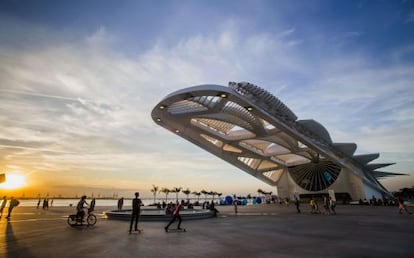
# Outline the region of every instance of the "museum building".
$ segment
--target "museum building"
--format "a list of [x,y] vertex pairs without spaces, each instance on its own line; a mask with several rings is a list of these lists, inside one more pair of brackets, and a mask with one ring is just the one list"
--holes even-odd
[[378,180],[390,176],[403,175],[377,170],[395,163],[371,163],[379,157],[379,153],[358,155],[354,155],[357,148],[356,143],[339,143],[333,142],[327,130],[319,123],[313,119],[300,120],[284,103],[267,91],[253,84],[246,82],[230,82],[228,87],[217,85],[201,85],[187,88],[171,93],[155,106],[151,114],[154,121],[159,125],[224,160],[255,177],[275,187],[275,194],[281,198],[318,196],[334,192],[337,199],[352,200],[391,197],[390,193]]

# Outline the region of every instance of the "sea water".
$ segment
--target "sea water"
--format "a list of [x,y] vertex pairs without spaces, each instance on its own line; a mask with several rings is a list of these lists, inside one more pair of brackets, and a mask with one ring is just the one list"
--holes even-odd
[[[50,198],[49,201],[49,207],[71,207],[71,206],[75,207],[79,201],[81,199],[54,199]],[[118,200],[116,199],[96,199],[95,202],[95,206],[117,207]],[[37,199],[18,199],[20,203],[19,206],[26,207],[36,207],[38,204],[39,200]],[[149,205],[153,203],[153,199],[141,199],[143,203],[145,206]],[[124,207],[132,206],[131,205],[132,201],[130,200],[132,199],[124,199]],[[43,207],[43,203],[44,199],[40,199],[40,202],[39,207]],[[91,203],[89,202],[93,199],[86,199],[87,203]]]

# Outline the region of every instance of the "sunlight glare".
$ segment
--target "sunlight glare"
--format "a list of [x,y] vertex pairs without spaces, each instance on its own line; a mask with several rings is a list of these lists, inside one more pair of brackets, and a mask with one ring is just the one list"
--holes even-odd
[[24,176],[20,174],[8,173],[6,173],[6,180],[4,183],[0,183],[0,188],[2,189],[6,189],[11,190],[16,189],[22,187],[26,185],[26,181]]

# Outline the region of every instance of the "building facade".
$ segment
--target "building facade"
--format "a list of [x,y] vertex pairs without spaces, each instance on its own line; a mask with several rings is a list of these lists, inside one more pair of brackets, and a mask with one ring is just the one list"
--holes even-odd
[[360,155],[354,155],[357,147],[355,143],[334,143],[327,130],[314,119],[300,120],[284,103],[267,91],[253,84],[245,82],[230,82],[228,87],[217,85],[200,85],[179,90],[168,95],[155,106],[151,115],[156,123],[177,135],[182,137],[255,177],[275,187],[276,194],[281,198],[299,196],[327,194],[329,190],[342,198],[352,200],[389,197],[390,193],[380,184],[379,179],[400,174],[376,170],[395,163],[370,163],[379,157],[379,153]]

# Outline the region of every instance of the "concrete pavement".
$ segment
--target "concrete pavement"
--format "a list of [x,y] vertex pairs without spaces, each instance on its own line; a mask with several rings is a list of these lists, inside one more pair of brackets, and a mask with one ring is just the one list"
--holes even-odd
[[92,227],[69,227],[66,222],[67,215],[73,212],[74,207],[53,207],[46,211],[32,207],[16,207],[9,223],[4,218],[0,220],[0,257],[99,257],[103,258],[140,257],[265,257],[414,257],[414,215],[398,214],[398,207],[378,207],[337,205],[337,215],[310,214],[307,204],[302,204],[303,213],[297,214],[293,204],[289,207],[277,204],[251,206],[239,206],[239,214],[235,217],[232,206],[216,206],[220,212],[217,218],[200,220],[184,221],[182,225],[188,231],[184,233],[166,233],[163,228],[167,222],[141,222],[140,227],[145,231],[140,234],[128,234],[129,222],[106,219],[99,215],[104,211],[116,207],[97,207],[98,223]]

